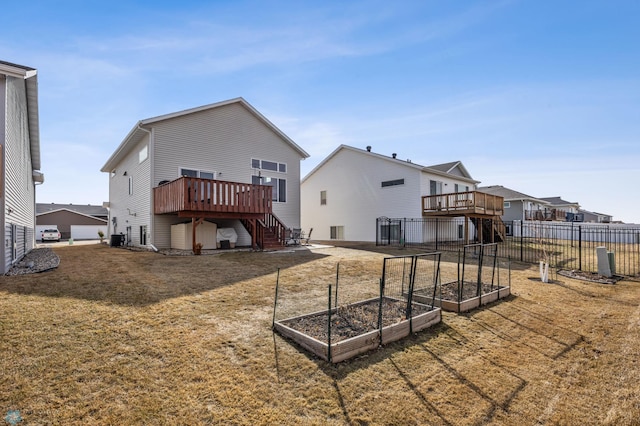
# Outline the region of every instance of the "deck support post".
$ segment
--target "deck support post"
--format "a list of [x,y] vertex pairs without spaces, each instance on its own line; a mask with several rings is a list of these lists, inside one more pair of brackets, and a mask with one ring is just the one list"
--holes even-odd
[[192,251],[195,255],[196,251],[196,230],[197,226],[203,223],[204,219],[205,218],[200,218],[198,219],[194,217],[192,217]]

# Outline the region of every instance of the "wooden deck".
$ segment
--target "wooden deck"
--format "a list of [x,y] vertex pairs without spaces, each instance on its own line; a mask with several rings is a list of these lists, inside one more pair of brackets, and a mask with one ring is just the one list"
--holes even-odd
[[502,216],[504,212],[504,198],[502,197],[475,191],[462,192],[427,196],[422,196],[422,216],[438,216],[442,217],[465,216],[489,217]]
[[230,218],[244,219],[261,218],[272,213],[272,190],[270,186],[188,177],[182,177],[153,189],[154,203],[154,214],[177,214],[183,217]]

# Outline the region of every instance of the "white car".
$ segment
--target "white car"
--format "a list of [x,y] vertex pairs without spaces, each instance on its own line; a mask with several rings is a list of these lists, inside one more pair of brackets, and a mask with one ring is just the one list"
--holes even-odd
[[41,234],[41,240],[42,242],[47,241],[55,241],[60,242],[61,238],[61,234],[58,229],[54,228],[50,228],[52,229],[45,229]]

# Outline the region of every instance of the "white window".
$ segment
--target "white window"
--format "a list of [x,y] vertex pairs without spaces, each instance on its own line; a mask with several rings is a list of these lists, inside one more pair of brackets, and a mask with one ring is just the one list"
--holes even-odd
[[133,181],[132,176],[129,176],[128,181],[128,191],[129,195],[133,195]]
[[139,152],[139,163],[141,163],[147,159],[148,157],[148,147],[146,144]]
[[257,185],[264,185],[272,187],[272,200],[275,202],[286,202],[287,195],[286,192],[286,179],[282,179],[278,178],[263,176],[252,176],[252,184]]
[[344,226],[331,226],[330,229],[330,239],[335,240],[343,240],[344,238]]
[[281,163],[272,161],[257,159],[251,159],[251,166],[253,169],[262,170],[272,171],[276,172],[285,173],[287,172],[287,167],[286,163]]
[[320,205],[326,205],[327,203],[327,192],[325,189],[324,191],[320,191]]
[[505,209],[510,208],[510,202],[508,201],[504,201],[504,206],[503,206]]

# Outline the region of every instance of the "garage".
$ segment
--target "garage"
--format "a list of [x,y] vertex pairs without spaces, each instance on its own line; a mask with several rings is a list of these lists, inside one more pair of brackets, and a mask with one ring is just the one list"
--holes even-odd
[[107,225],[106,223],[103,225],[71,225],[71,238],[75,240],[95,240],[99,239],[98,231],[102,231],[105,236],[107,235]]

